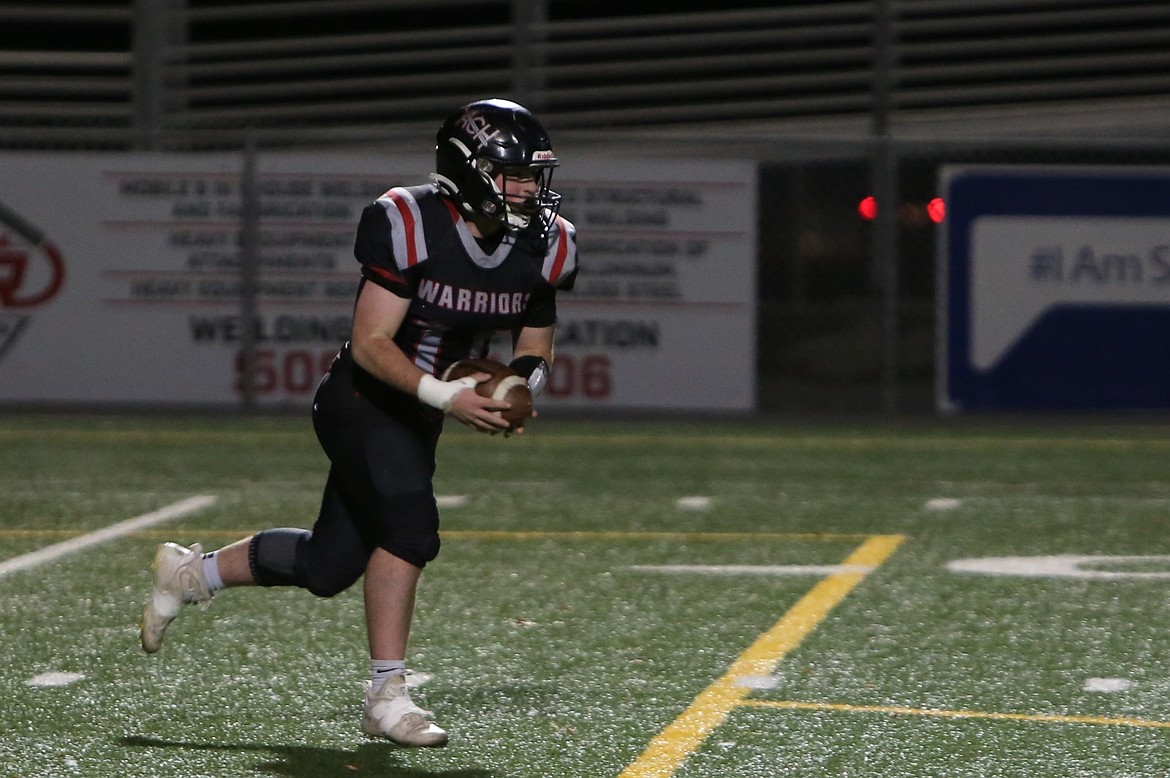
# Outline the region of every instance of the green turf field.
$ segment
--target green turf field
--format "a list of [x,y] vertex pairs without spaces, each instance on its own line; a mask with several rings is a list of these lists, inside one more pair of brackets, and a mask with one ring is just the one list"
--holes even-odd
[[[411,663],[425,681],[415,696],[453,736],[447,749],[409,751],[366,740],[359,733],[361,682],[368,672],[359,588],[328,601],[291,589],[223,591],[206,613],[192,608],[172,627],[161,654],[147,657],[136,643],[154,545],[165,539],[216,547],[262,527],[311,524],[325,467],[306,419],[62,417],[0,417],[0,636],[5,660],[0,671],[0,776],[361,776],[475,778],[707,778],[735,776],[1165,778],[1170,767],[1170,427],[1153,424],[963,423],[788,425],[778,422],[598,423],[540,418],[522,438],[486,437],[451,425],[441,448],[438,486],[444,521],[444,551],[423,577]],[[29,555],[199,496],[215,497],[208,506],[58,557]],[[948,568],[960,559],[984,572]]]

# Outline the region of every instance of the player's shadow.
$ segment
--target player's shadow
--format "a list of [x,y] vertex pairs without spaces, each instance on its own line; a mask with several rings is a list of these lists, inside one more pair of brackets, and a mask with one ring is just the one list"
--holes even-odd
[[121,746],[185,750],[257,752],[271,754],[274,759],[257,763],[254,767],[257,771],[290,778],[352,778],[356,775],[377,775],[381,778],[495,778],[498,774],[492,771],[479,769],[464,769],[431,771],[402,764],[400,753],[393,745],[372,742],[351,750],[255,743],[207,743],[176,741],[140,736],[125,736],[118,741]]

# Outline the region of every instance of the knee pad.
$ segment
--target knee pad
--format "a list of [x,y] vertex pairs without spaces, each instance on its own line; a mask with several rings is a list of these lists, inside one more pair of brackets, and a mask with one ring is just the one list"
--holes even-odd
[[249,561],[254,580],[260,586],[298,586],[320,597],[332,597],[351,587],[364,571],[369,549],[354,548],[351,553],[342,554],[325,552],[313,539],[310,531],[298,529],[271,529],[256,533],[249,547]]
[[390,553],[420,568],[437,556],[440,548],[438,508],[432,493],[419,491],[394,494],[385,498],[383,518],[378,529],[378,545]]
[[296,560],[301,546],[306,543],[310,535],[310,531],[299,529],[269,529],[257,533],[253,536],[248,548],[248,561],[253,578],[257,585],[268,587],[298,585],[296,578]]

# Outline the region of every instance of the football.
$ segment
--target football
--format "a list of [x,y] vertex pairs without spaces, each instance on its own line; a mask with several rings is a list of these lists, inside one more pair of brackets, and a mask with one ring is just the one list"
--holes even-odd
[[532,397],[525,378],[519,375],[508,366],[495,360],[483,358],[458,360],[446,369],[442,377],[445,382],[478,373],[487,373],[492,377],[476,386],[476,392],[482,396],[511,403],[511,408],[499,412],[512,428],[532,415]]

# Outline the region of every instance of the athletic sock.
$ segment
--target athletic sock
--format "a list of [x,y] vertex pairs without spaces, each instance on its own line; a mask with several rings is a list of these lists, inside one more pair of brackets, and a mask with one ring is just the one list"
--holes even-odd
[[371,688],[373,692],[377,692],[382,686],[386,680],[396,675],[404,675],[406,671],[406,665],[405,660],[371,660],[370,665],[370,672]]
[[217,591],[226,587],[219,573],[218,566],[215,556],[215,552],[210,552],[203,555],[202,560],[202,570],[210,591],[213,594]]

